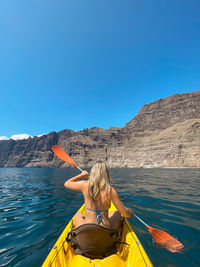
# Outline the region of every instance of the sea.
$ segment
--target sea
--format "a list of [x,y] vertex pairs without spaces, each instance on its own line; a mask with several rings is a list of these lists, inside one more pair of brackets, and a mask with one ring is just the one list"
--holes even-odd
[[[79,173],[76,169],[70,168],[0,168],[0,266],[33,267],[41,266],[52,247],[71,218],[76,212],[83,202],[83,198],[81,194],[64,188],[64,182],[69,178]],[[145,226],[134,217],[128,219],[136,233],[154,266],[170,267],[175,266],[187,267],[194,266],[200,266],[200,169],[140,169],[118,168],[116,169],[111,169],[112,184],[116,189],[122,202],[128,207],[133,208],[134,212],[145,221],[148,225],[162,230],[170,234],[184,244],[184,249],[178,253],[173,253],[156,245]]]

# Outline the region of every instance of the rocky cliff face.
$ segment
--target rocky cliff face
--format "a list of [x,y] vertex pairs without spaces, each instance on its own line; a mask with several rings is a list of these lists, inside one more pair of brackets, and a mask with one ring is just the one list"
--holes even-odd
[[137,115],[131,121],[126,124],[126,127],[130,127],[136,132],[140,131],[144,131],[145,129],[149,131],[162,130],[167,128],[177,123],[185,121],[189,119],[200,118],[200,90],[192,93],[180,94],[173,95],[163,99],[160,99],[150,104],[144,105]]
[[51,148],[53,145],[58,144],[81,166],[86,167],[90,167],[98,160],[104,160],[108,162],[111,167],[200,167],[200,91],[184,94],[178,94],[162,99],[156,101],[148,105],[144,105],[136,116],[122,128],[111,128],[107,130],[95,127],[77,132],[70,130],[64,130],[57,133],[53,132],[45,136],[16,141],[12,140],[4,141],[0,141],[0,167],[68,167],[67,163],[61,161],[52,153]]

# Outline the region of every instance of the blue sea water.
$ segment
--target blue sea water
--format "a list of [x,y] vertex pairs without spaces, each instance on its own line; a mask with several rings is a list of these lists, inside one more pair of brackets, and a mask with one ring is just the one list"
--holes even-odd
[[[77,173],[76,169],[65,169],[53,168],[49,169],[33,168],[0,168],[0,266],[5,266],[34,267],[41,266],[49,252],[68,222],[83,202],[83,198],[81,194],[65,189],[63,185],[68,178]],[[184,250],[180,253],[172,253],[162,248],[157,247],[152,240],[151,236],[143,225],[134,218],[130,218],[129,221],[142,243],[154,266],[170,267],[175,266],[200,266],[200,169],[111,169],[112,183],[117,190],[121,199],[125,205],[132,207],[137,214],[146,222],[151,226],[166,231],[184,244]]]

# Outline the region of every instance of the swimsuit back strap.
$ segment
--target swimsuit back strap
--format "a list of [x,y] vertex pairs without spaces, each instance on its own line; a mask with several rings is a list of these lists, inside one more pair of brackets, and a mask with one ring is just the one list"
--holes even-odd
[[107,212],[107,210],[94,210],[86,208],[86,210],[93,212],[97,213],[96,214],[96,219],[98,224],[100,224],[102,221],[102,212]]

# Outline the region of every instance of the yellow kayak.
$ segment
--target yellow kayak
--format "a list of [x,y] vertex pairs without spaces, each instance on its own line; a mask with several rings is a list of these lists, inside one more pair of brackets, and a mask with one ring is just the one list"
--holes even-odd
[[[153,266],[150,260],[127,219],[125,219],[123,225],[122,230],[121,243],[118,247],[117,253],[102,259],[92,259],[85,257],[81,255],[75,255],[74,250],[68,242],[66,242],[66,238],[68,234],[72,229],[74,225],[74,216],[68,224],[57,241],[44,262],[42,267],[50,267],[48,266],[57,267],[68,267],[66,266],[75,267],[108,267],[112,266],[113,267],[129,267],[133,266],[138,267],[149,266],[147,267]],[[85,207],[84,205],[78,210],[84,213],[85,211]],[[115,209],[115,207],[112,202],[109,212]]]

